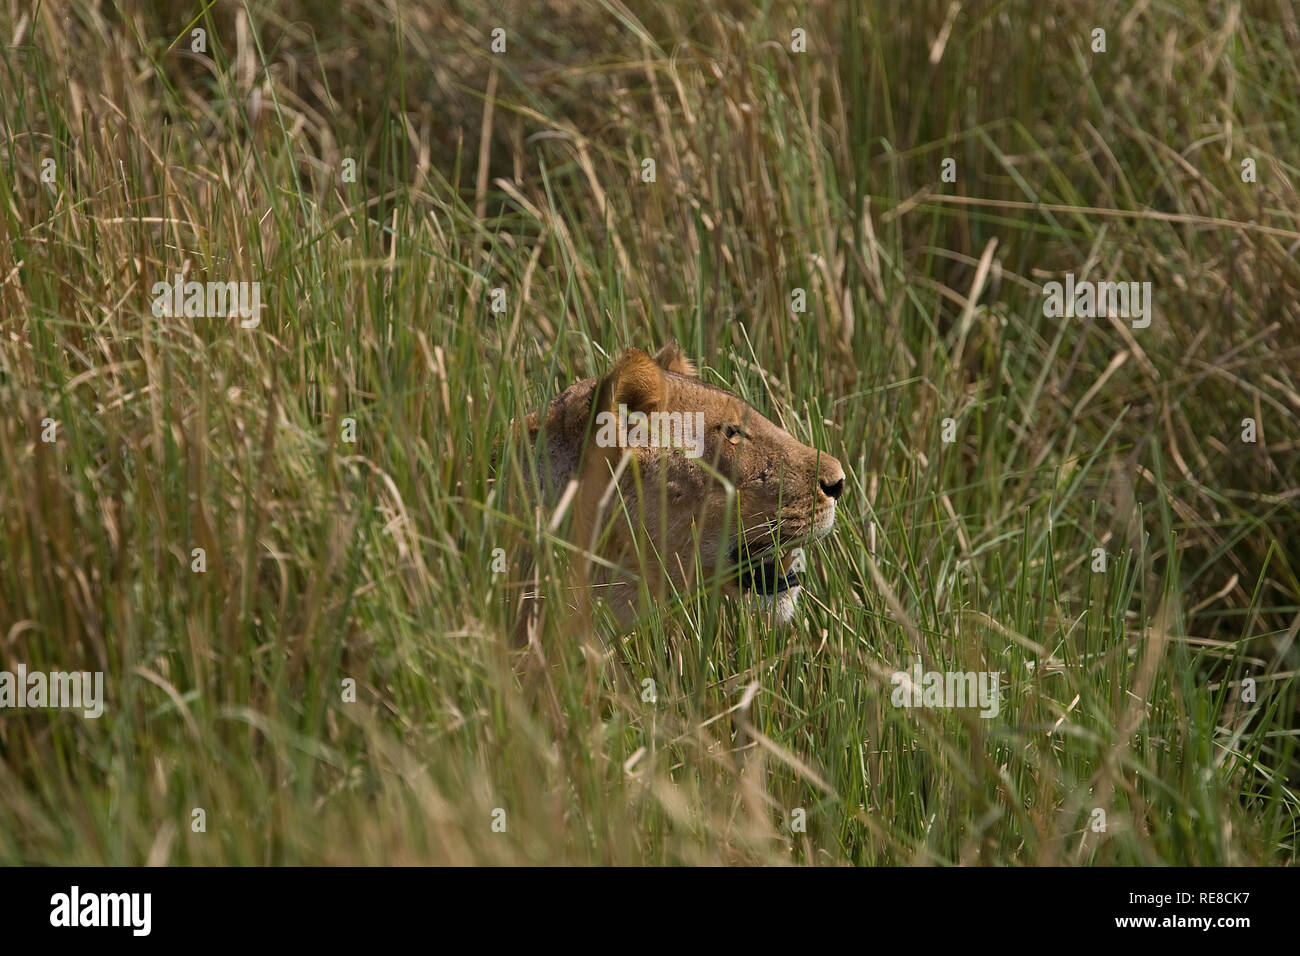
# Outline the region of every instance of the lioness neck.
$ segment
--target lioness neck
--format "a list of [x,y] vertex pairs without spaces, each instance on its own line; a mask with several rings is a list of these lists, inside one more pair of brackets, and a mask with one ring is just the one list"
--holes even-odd
[[527,418],[530,445],[539,455],[544,490],[551,499],[559,495],[576,475],[582,452],[582,438],[586,431],[590,415],[593,393],[598,379],[588,378],[571,385],[551,402],[546,412],[545,428],[546,444],[544,449],[537,446],[542,430],[540,413],[530,413]]

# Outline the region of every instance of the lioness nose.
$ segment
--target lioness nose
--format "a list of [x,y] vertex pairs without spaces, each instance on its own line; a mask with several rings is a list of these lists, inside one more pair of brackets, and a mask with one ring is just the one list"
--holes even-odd
[[845,483],[842,471],[840,473],[838,479],[832,482],[821,480],[819,483],[822,492],[832,499],[838,500],[843,492]]

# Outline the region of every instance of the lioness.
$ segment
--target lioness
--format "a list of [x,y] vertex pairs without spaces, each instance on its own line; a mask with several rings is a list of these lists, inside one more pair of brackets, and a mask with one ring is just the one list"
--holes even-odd
[[[694,367],[674,341],[652,356],[638,349],[627,349],[603,378],[586,378],[568,387],[550,403],[544,419],[534,411],[526,420],[529,447],[534,450],[542,489],[552,505],[569,497],[576,543],[623,570],[595,567],[589,582],[607,602],[624,630],[641,617],[643,592],[660,602],[671,595],[670,584],[679,590],[718,578],[728,596],[752,595],[782,624],[791,618],[801,591],[798,575],[791,567],[791,549],[829,535],[846,482],[843,470],[836,458],[801,443],[730,391],[701,382]],[[526,632],[532,596],[526,594],[517,637]],[[735,488],[735,499],[728,501],[727,482]]]

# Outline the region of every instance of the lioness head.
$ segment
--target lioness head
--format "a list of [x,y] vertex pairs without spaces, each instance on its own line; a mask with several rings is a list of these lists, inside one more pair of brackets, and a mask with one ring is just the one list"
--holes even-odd
[[830,533],[845,484],[844,470],[834,457],[803,444],[732,392],[702,382],[675,342],[652,357],[639,349],[628,349],[602,378],[585,379],[569,387],[549,405],[544,422],[536,413],[528,418],[529,435],[540,458],[542,482],[553,500],[562,497],[571,480],[578,545],[595,545],[599,555],[622,571],[594,570],[592,582],[624,626],[633,623],[644,609],[638,605],[642,582],[657,600],[670,596],[669,583],[679,589],[716,579],[729,596],[751,596],[783,623],[791,618],[802,588],[791,553]]

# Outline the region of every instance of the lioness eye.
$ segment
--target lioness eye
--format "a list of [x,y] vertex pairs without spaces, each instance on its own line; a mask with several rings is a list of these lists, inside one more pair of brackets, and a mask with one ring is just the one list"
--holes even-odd
[[743,430],[737,426],[732,424],[727,424],[724,428],[724,435],[728,440],[740,437],[748,439],[749,435]]

